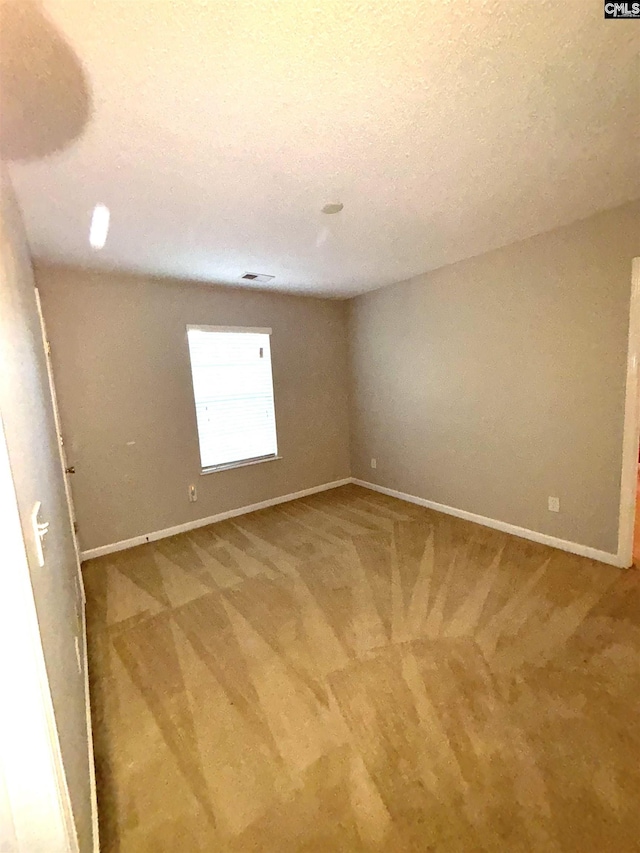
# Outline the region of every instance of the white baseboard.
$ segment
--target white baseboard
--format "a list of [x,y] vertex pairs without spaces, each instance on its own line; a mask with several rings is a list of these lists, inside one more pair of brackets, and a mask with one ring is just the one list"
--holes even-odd
[[504,522],[479,515],[395,490],[355,478],[351,478],[353,483],[362,487],[396,498],[466,520],[522,538],[595,560],[621,568],[627,567],[617,554],[603,551]]
[[522,538],[625,569],[625,562],[616,554],[603,551],[508,523],[449,506],[355,478],[346,478],[324,484],[195,520],[82,552],[80,558],[84,561],[195,529],[228,519],[352,483],[383,494],[491,528]]
[[352,479],[350,477],[295,492],[223,512],[207,517],[191,521],[171,527],[81,552],[81,560],[84,561],[147,543],[212,524],[216,522],[239,516],[282,503],[291,501],[324,491],[336,488],[351,483]]

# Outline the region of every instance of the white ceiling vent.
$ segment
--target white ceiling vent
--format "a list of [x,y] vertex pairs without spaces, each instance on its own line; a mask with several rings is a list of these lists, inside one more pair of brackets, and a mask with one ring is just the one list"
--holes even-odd
[[261,282],[266,282],[270,281],[275,277],[274,275],[260,274],[252,273],[248,272],[241,276],[241,280],[245,280]]

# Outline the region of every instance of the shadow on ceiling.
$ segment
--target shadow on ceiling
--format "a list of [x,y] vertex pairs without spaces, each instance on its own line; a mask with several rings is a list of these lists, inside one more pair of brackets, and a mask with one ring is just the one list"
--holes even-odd
[[81,135],[91,116],[91,98],[88,81],[80,60],[57,29],[47,18],[37,0],[0,0],[0,156],[5,160],[22,161],[40,158],[65,148]]

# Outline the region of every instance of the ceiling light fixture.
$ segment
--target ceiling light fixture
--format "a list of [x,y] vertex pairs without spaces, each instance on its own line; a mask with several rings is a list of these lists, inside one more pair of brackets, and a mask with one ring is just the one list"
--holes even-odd
[[108,232],[110,219],[110,210],[103,204],[97,204],[94,208],[91,221],[89,240],[91,246],[97,250],[103,248],[106,242]]
[[340,202],[336,202],[334,203],[328,203],[324,205],[322,209],[322,213],[330,215],[332,214],[336,214],[343,210],[344,204]]

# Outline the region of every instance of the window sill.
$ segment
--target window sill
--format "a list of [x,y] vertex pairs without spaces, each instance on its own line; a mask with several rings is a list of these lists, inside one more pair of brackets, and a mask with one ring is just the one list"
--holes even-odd
[[201,469],[201,475],[205,475],[247,466],[255,465],[263,463],[282,459],[281,455],[276,455],[272,456],[269,456],[233,462],[217,466],[212,466],[207,468]]

